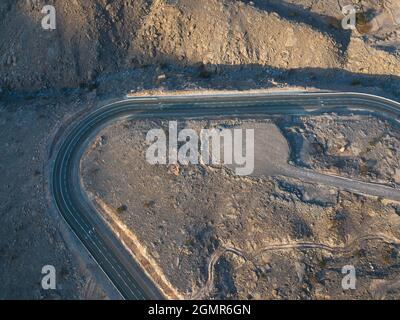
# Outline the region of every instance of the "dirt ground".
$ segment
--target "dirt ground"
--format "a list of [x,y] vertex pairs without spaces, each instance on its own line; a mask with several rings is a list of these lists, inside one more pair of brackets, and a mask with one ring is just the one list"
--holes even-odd
[[[351,1],[273,0],[268,1],[180,0],[120,0],[114,1],[90,0],[1,0],[0,5],[0,180],[0,281],[0,298],[95,298],[114,297],[106,281],[99,275],[93,262],[83,254],[84,250],[76,244],[47,197],[48,160],[57,130],[66,126],[75,114],[79,114],[110,99],[121,98],[127,93],[161,93],[177,91],[271,89],[289,88],[363,91],[398,99],[400,90],[399,26],[397,22],[399,1],[357,1],[366,13],[367,23],[361,23],[353,33],[340,28],[340,7]],[[46,292],[40,289],[41,269],[44,264],[54,264],[59,274],[60,291]],[[45,3],[54,5],[57,11],[57,28],[53,31],[41,29],[42,8]]]
[[399,143],[400,139],[398,122],[388,119],[365,115],[340,116],[327,114],[322,116],[302,117],[288,119],[280,124],[287,137],[291,140],[293,146],[292,153],[292,161],[298,165],[321,171],[378,183],[398,185],[400,181],[400,164]]
[[[388,290],[388,285],[398,280],[399,244],[399,228],[400,218],[394,206],[366,197],[341,191],[328,186],[310,184],[293,179],[265,176],[256,178],[240,177],[223,167],[212,167],[201,165],[151,165],[146,160],[146,134],[152,128],[168,128],[168,123],[155,121],[129,121],[115,124],[101,131],[82,161],[82,175],[86,189],[94,199],[100,199],[107,209],[113,211],[116,218],[134,234],[143,247],[142,254],[147,254],[181,296],[188,298],[237,299],[366,299],[383,297],[398,299],[398,290]],[[358,289],[350,292],[342,290],[341,283],[342,277],[341,268],[346,265],[357,265]],[[219,122],[190,121],[181,125],[186,128],[214,128],[228,124]],[[305,243],[317,246],[306,249]],[[278,247],[290,248],[284,251]],[[246,127],[255,126],[250,122]],[[381,287],[374,287],[379,282]]]
[[[78,245],[54,209],[49,207],[48,188],[47,182],[48,176],[47,164],[49,153],[49,143],[56,127],[62,123],[69,112],[79,110],[84,102],[86,107],[91,101],[83,101],[76,97],[66,98],[64,103],[46,99],[36,99],[32,101],[19,101],[7,103],[0,102],[0,143],[1,147],[0,160],[0,173],[1,177],[0,192],[0,283],[0,299],[102,299],[110,295],[115,297],[109,284],[102,288],[95,284],[100,280],[107,283],[102,277],[93,276],[99,273],[94,262],[90,260],[84,249]],[[41,286],[42,268],[46,265],[53,265],[56,269],[57,290],[43,290]]]

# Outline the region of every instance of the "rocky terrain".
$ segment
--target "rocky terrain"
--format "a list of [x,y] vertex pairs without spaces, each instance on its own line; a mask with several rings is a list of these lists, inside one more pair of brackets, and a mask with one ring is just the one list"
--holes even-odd
[[[0,144],[0,173],[2,183],[0,187],[0,277],[1,283],[0,298],[95,298],[114,297],[112,290],[71,234],[52,206],[48,194],[49,159],[64,129],[76,116],[111,99],[123,97],[126,93],[141,94],[207,90],[279,89],[283,88],[363,91],[398,99],[400,90],[398,0],[373,1],[289,0],[238,1],[230,0],[70,0],[1,0],[0,5]],[[41,269],[44,264],[54,264],[59,275],[60,286],[58,292],[46,292],[40,289]],[[345,31],[340,27],[341,7],[351,2],[360,8],[357,30]],[[57,28],[52,31],[41,29],[43,4],[52,4],[56,8]],[[375,177],[391,182],[388,171]],[[324,170],[323,165],[315,159],[308,164]],[[205,278],[203,271],[203,276],[194,280],[198,289]],[[377,132],[383,132],[382,124],[376,124]],[[372,161],[381,156],[370,154]]]
[[338,175],[344,175],[366,181],[370,181],[387,184],[400,184],[400,164],[399,143],[400,139],[398,123],[385,119],[381,119],[370,115],[362,115],[340,116],[332,114],[328,115],[293,118],[281,124],[283,130],[292,143],[292,160],[298,165]]
[[[167,87],[175,89],[179,84],[184,87],[239,88],[249,88],[293,85],[329,88],[348,86],[379,86],[394,94],[398,91],[398,81],[387,83],[388,78],[398,80],[400,63],[396,44],[400,37],[398,17],[400,11],[398,1],[353,1],[360,11],[358,26],[373,25],[365,30],[359,28],[353,32],[341,29],[341,8],[352,1],[270,0],[261,1],[209,0],[200,1],[184,0],[175,1],[157,0],[114,1],[98,0],[65,1],[55,0],[45,3],[54,5],[57,11],[57,29],[51,31],[41,29],[43,0],[3,0],[0,9],[0,75],[0,88],[5,93],[83,87],[101,91],[108,90],[113,84],[121,90],[149,89]],[[148,80],[144,85],[136,79],[145,76]],[[385,24],[374,22],[383,15]],[[199,80],[193,75],[201,75]]]
[[[394,205],[376,199],[342,191],[329,186],[311,184],[282,176],[238,177],[225,167],[198,165],[151,165],[146,160],[146,133],[153,128],[168,128],[168,123],[157,121],[128,121],[115,124],[101,131],[82,161],[82,173],[84,184],[93,201],[103,207],[103,214],[122,223],[142,247],[140,255],[144,255],[158,267],[179,296],[187,298],[238,299],[311,299],[398,298],[399,228],[400,218]],[[341,284],[342,277],[341,268],[346,265],[356,265],[359,277],[356,291],[343,291]],[[228,124],[202,121],[198,124],[192,121],[181,125],[185,127],[212,128]]]

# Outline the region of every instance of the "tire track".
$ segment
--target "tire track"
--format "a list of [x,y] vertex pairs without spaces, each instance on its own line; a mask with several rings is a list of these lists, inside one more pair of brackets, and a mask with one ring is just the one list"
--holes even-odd
[[[249,261],[256,265],[253,261],[256,257],[265,252],[270,251],[304,250],[308,250],[317,249],[329,252],[335,254],[347,254],[355,251],[356,247],[360,247],[365,242],[377,241],[383,243],[391,245],[400,245],[400,240],[396,238],[381,234],[372,234],[358,237],[343,246],[333,246],[321,243],[313,242],[299,242],[275,244],[269,245],[257,251],[254,255],[250,256],[239,249],[231,247],[221,247],[214,252],[209,259],[207,280],[204,286],[196,293],[191,298],[195,300],[204,299],[211,293],[214,288],[215,272],[215,266],[223,255],[227,253],[232,253],[245,259],[245,261]],[[384,284],[379,288],[381,293],[387,288],[400,287],[400,279],[393,282]]]

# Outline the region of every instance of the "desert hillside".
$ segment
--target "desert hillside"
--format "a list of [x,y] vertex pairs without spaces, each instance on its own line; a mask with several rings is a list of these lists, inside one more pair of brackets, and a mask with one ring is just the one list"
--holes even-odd
[[[193,93],[246,90],[267,92],[271,89],[354,91],[372,93],[400,101],[400,0],[102,0],[0,0],[0,178],[0,298],[31,299],[83,299],[116,298],[115,289],[67,227],[51,200],[49,181],[52,162],[66,129],[84,113],[113,99],[120,99],[128,93],[135,95],[189,92]],[[386,122],[340,120],[332,117],[297,121],[287,137],[299,142],[301,163],[319,171],[336,171],[343,155],[349,157],[345,174],[354,175],[356,168],[362,168],[360,178],[399,183],[397,136],[386,137]],[[58,291],[46,291],[39,287],[42,267],[49,264],[57,267]],[[356,30],[342,29],[342,8],[351,3],[358,9]],[[44,30],[41,25],[44,5],[53,5],[56,10],[56,30]],[[355,202],[360,213],[369,214],[362,201],[350,195],[344,198],[349,208]],[[389,157],[389,161],[368,176],[366,170],[373,163]],[[288,196],[287,184],[269,201],[279,205],[278,199]],[[353,128],[366,128],[368,140],[359,138]],[[347,228],[347,221],[338,215],[336,228]],[[345,134],[355,138],[353,144],[346,143]],[[228,216],[233,206],[225,206]],[[302,230],[303,223],[292,222]],[[284,121],[281,128],[291,129]],[[288,216],[294,209],[287,205]],[[309,199],[309,190],[302,191]],[[244,186],[249,190],[255,186]]]
[[400,75],[400,60],[396,46],[400,36],[399,27],[396,23],[400,10],[400,1],[353,1],[369,15],[359,20],[359,29],[352,32],[341,28],[341,7],[351,1],[271,0],[247,1],[225,0],[153,0],[123,0],[113,1],[101,0],[45,1],[54,5],[57,11],[57,29],[52,31],[41,29],[43,0],[3,0],[0,5],[0,88],[4,92],[35,90],[54,88],[95,87],[99,78],[128,70],[133,70],[158,63],[162,65],[169,64],[180,68],[204,66],[206,74],[227,69],[237,71],[230,66],[257,66],[269,75],[287,70],[308,70],[317,76],[322,71],[339,70],[372,75]]

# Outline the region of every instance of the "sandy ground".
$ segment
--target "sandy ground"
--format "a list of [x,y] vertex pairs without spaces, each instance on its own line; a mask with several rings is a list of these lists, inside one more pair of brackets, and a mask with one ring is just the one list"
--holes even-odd
[[[386,204],[376,199],[344,192],[330,186],[309,184],[304,182],[279,176],[239,177],[219,166],[189,165],[151,165],[146,160],[146,151],[149,145],[145,140],[146,134],[151,128],[168,128],[167,121],[128,121],[117,123],[101,131],[89,149],[82,162],[82,174],[85,187],[95,202],[99,199],[116,220],[127,228],[126,232],[133,234],[142,247],[140,254],[146,254],[180,295],[187,298],[238,299],[356,299],[382,298],[398,299],[398,291],[374,288],[377,280],[387,284],[398,281],[399,229],[400,218],[392,204]],[[254,127],[263,132],[266,139],[275,133],[276,127],[267,120],[264,124],[244,123],[236,121],[189,121],[180,125],[185,128]],[[359,276],[357,290],[349,292],[341,289],[341,268],[348,264],[357,266]],[[316,247],[306,249],[305,243]],[[289,250],[278,250],[279,246]]]
[[[93,262],[81,255],[83,251],[73,239],[49,203],[47,195],[47,180],[48,158],[57,130],[67,125],[68,119],[108,100],[122,97],[127,93],[162,93],[179,90],[184,91],[271,89],[292,87],[310,89],[332,89],[370,92],[399,99],[400,85],[399,77],[400,62],[396,45],[399,35],[396,23],[386,23],[377,29],[368,28],[350,33],[339,29],[340,6],[333,1],[236,1],[206,0],[201,2],[193,0],[165,1],[159,0],[111,1],[100,0],[46,1],[57,8],[57,30],[45,31],[40,26],[44,0],[2,0],[0,4],[0,141],[1,145],[0,164],[1,183],[0,188],[0,262],[1,298],[102,298],[112,294],[105,280],[94,271]],[[60,290],[46,293],[40,289],[41,267],[46,264],[54,264],[59,272]],[[383,2],[361,1],[365,8],[373,9],[372,21],[376,21],[388,14],[395,16],[399,1],[392,0]]]

